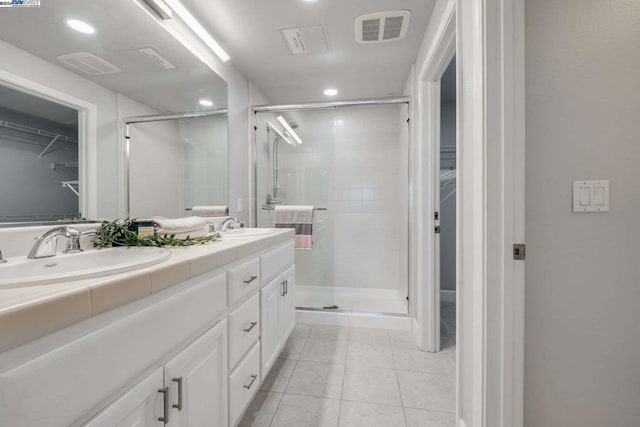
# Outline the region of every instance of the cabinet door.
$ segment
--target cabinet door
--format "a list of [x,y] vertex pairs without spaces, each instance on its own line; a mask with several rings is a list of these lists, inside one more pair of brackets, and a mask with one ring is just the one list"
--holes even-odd
[[280,276],[276,278],[260,290],[260,294],[261,304],[260,303],[261,313],[261,360],[262,372],[267,373],[272,366],[281,350],[282,342],[279,329],[280,325],[279,316],[282,294],[284,294],[284,288],[281,284]]
[[201,426],[222,427],[227,427],[227,402],[228,388],[226,319],[203,335],[164,366],[164,377],[165,387],[169,387],[171,400],[168,426],[186,426],[197,427]]
[[285,342],[287,338],[293,330],[295,325],[295,266],[292,266],[280,276],[280,281],[284,287],[284,295],[281,295],[280,302],[280,311],[279,324],[280,336],[283,343]]
[[158,419],[163,416],[163,403],[164,396],[159,392],[163,387],[163,372],[162,368],[158,368],[155,372],[132,388],[116,401],[105,409],[100,414],[84,425],[87,427],[135,427],[162,426],[163,422]]

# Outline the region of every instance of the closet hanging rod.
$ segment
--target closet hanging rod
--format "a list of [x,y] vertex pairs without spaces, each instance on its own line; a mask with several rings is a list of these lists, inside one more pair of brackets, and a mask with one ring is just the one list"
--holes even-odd
[[43,130],[36,128],[6,121],[0,121],[0,126],[13,130],[24,132],[49,138],[54,138],[59,141],[64,141],[78,144],[78,139],[74,137],[63,135],[48,131]]

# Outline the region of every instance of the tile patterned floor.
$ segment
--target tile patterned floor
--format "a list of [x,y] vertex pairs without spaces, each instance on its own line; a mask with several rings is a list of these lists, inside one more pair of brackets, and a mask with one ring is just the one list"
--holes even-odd
[[455,339],[450,336],[451,324],[443,325],[443,351],[436,354],[422,352],[414,345],[410,333],[385,330],[298,324],[288,343],[240,423],[242,427],[453,427],[455,423]]

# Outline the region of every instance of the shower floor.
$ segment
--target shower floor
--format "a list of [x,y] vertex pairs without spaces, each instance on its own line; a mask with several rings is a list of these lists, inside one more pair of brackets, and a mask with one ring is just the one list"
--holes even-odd
[[406,294],[402,293],[398,290],[376,289],[344,287],[326,286],[316,286],[296,285],[296,307],[313,308],[321,309],[326,307],[337,306],[337,310],[364,312],[383,313],[406,314],[407,310]]

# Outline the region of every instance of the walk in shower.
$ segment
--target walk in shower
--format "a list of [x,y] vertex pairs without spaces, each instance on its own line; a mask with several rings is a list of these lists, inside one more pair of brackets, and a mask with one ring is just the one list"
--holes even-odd
[[397,99],[392,102],[348,103],[344,105],[312,104],[297,106],[254,107],[256,128],[255,221],[258,227],[275,227],[277,206],[281,210],[302,205],[314,207],[313,250],[297,249],[295,257],[296,271],[296,307],[327,311],[408,314],[408,242],[409,158],[408,105],[406,99]]

